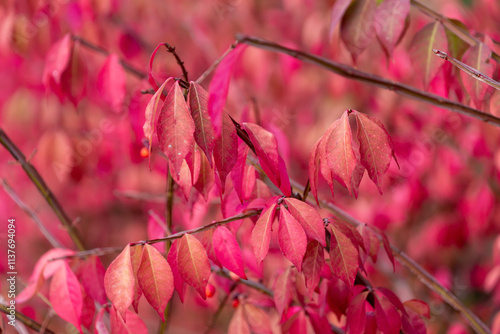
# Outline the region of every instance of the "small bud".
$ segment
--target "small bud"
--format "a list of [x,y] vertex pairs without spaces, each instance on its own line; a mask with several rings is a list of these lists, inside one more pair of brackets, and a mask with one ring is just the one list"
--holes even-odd
[[206,289],[206,294],[207,298],[209,298],[213,297],[216,291],[216,288],[211,284],[207,284]]

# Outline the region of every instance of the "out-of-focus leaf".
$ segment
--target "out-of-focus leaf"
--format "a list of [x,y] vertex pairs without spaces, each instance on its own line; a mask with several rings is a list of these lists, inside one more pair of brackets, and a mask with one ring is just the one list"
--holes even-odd
[[104,278],[104,282],[106,293],[113,305],[118,311],[121,314],[125,315],[128,308],[132,303],[134,296],[134,290],[135,280],[131,261],[130,250],[130,245],[127,245],[121,253],[116,257],[107,269]]
[[376,30],[374,27],[377,18],[376,13],[376,5],[375,0],[355,0],[345,13],[342,19],[340,30],[342,40],[351,54],[354,63],[358,57],[372,41],[376,34]]
[[272,334],[271,325],[271,321],[269,315],[262,309],[250,303],[246,303],[242,305],[248,323],[252,332],[257,333],[268,334]]
[[273,298],[275,303],[276,309],[280,318],[285,310],[287,309],[290,302],[292,298],[293,289],[292,280],[292,271],[290,266],[277,278],[276,283],[274,289],[274,294]]
[[375,305],[375,316],[378,328],[380,330],[385,334],[398,334],[400,330],[401,326],[401,316],[398,312],[395,306],[385,297],[375,293],[374,295],[373,293]]
[[137,314],[138,311],[139,301],[143,294],[141,287],[138,282],[137,274],[139,269],[142,262],[142,256],[143,246],[139,245],[130,248],[130,258],[134,275],[134,281],[135,279],[134,288],[134,297],[132,303],[132,305]]
[[364,333],[365,326],[366,322],[366,304],[365,306],[366,299],[369,293],[367,290],[358,294],[351,300],[347,309],[347,327],[350,333]]
[[90,255],[89,257],[84,260],[80,268],[79,275],[79,279],[87,294],[94,300],[103,305],[107,303],[106,295],[104,287],[104,279],[105,269],[98,256],[94,255]]
[[341,316],[345,314],[351,298],[351,293],[352,289],[342,280],[336,277],[332,277],[328,283],[327,298],[327,302],[330,309],[337,317],[340,321]]
[[205,249],[199,240],[189,234],[185,234],[179,241],[177,252],[177,264],[179,272],[184,281],[195,288],[203,299],[206,299],[206,293],[205,289],[211,272],[211,268]]
[[318,194],[318,185],[320,170],[320,156],[318,148],[320,144],[321,140],[320,138],[313,147],[310,154],[309,161],[308,169],[310,189],[315,199],[317,204],[319,205]]
[[120,112],[124,102],[126,93],[126,75],[118,57],[115,53],[108,56],[108,57],[98,75],[97,83],[96,83],[98,92],[102,95],[102,99],[111,107],[114,112]]
[[229,324],[228,330],[228,334],[250,334],[251,332],[250,327],[243,313],[243,309],[240,305],[234,313]]
[[184,280],[179,271],[178,260],[177,262],[179,240],[174,240],[170,248],[169,252],[167,256],[167,260],[171,268],[174,279],[174,286],[176,290],[179,295],[181,302],[184,302],[184,297],[185,287]]
[[57,94],[60,90],[61,78],[68,65],[71,58],[72,48],[72,43],[70,34],[68,32],[64,37],[53,44],[47,53],[45,61],[45,66],[42,78],[44,85],[48,88],[52,88]]
[[140,317],[135,313],[129,310],[127,310],[125,317],[122,317],[120,313],[116,311],[114,307],[112,307],[110,313],[111,333],[116,334],[126,334],[145,333],[149,332],[146,326]]
[[213,155],[218,174],[221,184],[221,192],[224,193],[225,184],[225,180],[234,167],[236,163],[238,155],[238,139],[235,128],[231,120],[227,114],[222,114],[222,127],[215,143]]
[[280,206],[280,212],[278,236],[279,246],[286,258],[290,260],[301,273],[302,270],[302,263],[307,247],[307,237],[300,223],[286,210],[284,206]]
[[341,19],[349,6],[351,4],[352,0],[336,0],[334,4],[331,11],[331,19],[330,23],[329,36],[331,40],[331,38],[334,30],[338,23]]
[[391,56],[395,45],[398,43],[404,30],[406,19],[409,13],[410,7],[410,0],[385,0],[377,7],[375,17],[377,21],[376,30],[378,39],[389,57]]

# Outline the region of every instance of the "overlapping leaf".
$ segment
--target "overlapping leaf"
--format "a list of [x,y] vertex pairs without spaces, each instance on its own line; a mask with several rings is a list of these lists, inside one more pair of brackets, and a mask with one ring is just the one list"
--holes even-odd
[[[211,169],[210,165],[211,165],[207,158],[204,154],[200,154],[200,171],[196,182],[194,186],[207,202],[210,190],[212,189],[215,183],[214,175],[214,171]],[[210,158],[211,161],[211,155]]]
[[288,209],[291,214],[302,226],[307,236],[313,240],[317,240],[322,246],[326,246],[324,224],[322,219],[317,210],[308,204],[302,201],[292,198],[287,198],[283,201],[286,203]]
[[350,301],[349,306],[347,310],[347,327],[350,333],[364,333],[365,326],[366,322],[366,307],[365,303],[369,293],[367,290],[358,294]]
[[333,274],[344,281],[347,285],[352,286],[359,266],[358,257],[358,250],[349,237],[342,233],[340,229],[333,224],[331,224],[330,255],[330,263]]
[[227,114],[222,114],[222,127],[215,143],[213,155],[218,174],[221,184],[221,192],[224,193],[225,184],[225,180],[234,167],[236,163],[238,155],[238,139],[235,128],[231,120]]
[[236,310],[233,315],[229,324],[228,330],[228,334],[250,334],[251,332],[250,327],[245,317],[243,312],[243,308],[241,306],[236,309]]
[[173,177],[179,179],[181,166],[183,161],[190,150],[193,139],[193,135],[195,128],[194,122],[192,118],[178,82],[176,82],[170,90],[166,98],[162,109],[159,115],[156,127],[157,131],[160,148],[165,154],[173,165],[176,173]]
[[188,96],[188,104],[195,126],[194,138],[199,147],[202,149],[206,156],[211,167],[212,167],[212,153],[215,142],[215,135],[212,123],[208,111],[208,92],[201,86],[191,81]]
[[329,37],[331,38],[333,34],[333,32],[338,23],[341,19],[349,6],[351,4],[352,0],[336,0],[332,8],[331,15],[331,20],[330,24]]
[[378,329],[382,331],[382,333],[387,334],[398,334],[400,330],[401,326],[401,316],[398,312],[395,306],[386,298],[374,292],[375,316]]
[[271,230],[272,224],[274,220],[277,204],[275,198],[267,207],[263,210],[252,231],[251,240],[257,262],[258,263],[262,262],[266,256],[268,252],[271,238]]
[[410,9],[410,0],[384,0],[377,8],[375,16],[377,20],[376,29],[378,39],[389,57],[392,53],[394,47],[400,39],[405,27],[405,23]]
[[141,245],[130,248],[130,260],[132,265],[132,269],[134,274],[134,295],[132,305],[135,311],[138,312],[139,301],[143,294],[141,287],[138,282],[138,278],[137,274],[141,264],[142,260],[142,256],[143,246]]
[[277,278],[274,290],[274,294],[273,297],[275,304],[279,317],[281,317],[283,313],[288,307],[293,295],[292,276],[292,270],[290,266]]
[[325,262],[324,248],[317,240],[312,240],[308,242],[305,254],[303,259],[302,268],[305,278],[307,287],[310,291],[314,290],[320,281],[320,276],[321,270]]
[[92,255],[83,261],[82,265],[80,269],[79,276],[80,281],[86,292],[92,299],[103,305],[107,303],[106,295],[104,287],[104,279],[105,269],[98,256]]
[[282,206],[280,206],[279,228],[278,233],[278,239],[280,248],[287,259],[289,259],[295,266],[299,272],[302,271],[302,263],[307,247],[307,237],[300,223]]
[[235,237],[227,227],[223,226],[219,226],[213,234],[212,245],[218,260],[219,260],[222,265],[242,278],[245,279],[247,278],[245,273],[241,251],[240,247]]
[[117,309],[119,313],[125,316],[126,311],[132,303],[134,296],[134,290],[135,280],[131,261],[130,250],[130,245],[127,245],[121,253],[114,260],[107,269],[104,278],[104,282],[106,293],[113,305]]
[[206,293],[205,288],[208,282],[209,277],[211,273],[211,268],[205,249],[199,240],[190,234],[186,234],[178,241],[177,258],[177,265],[179,273],[186,283],[194,287],[203,299],[206,299]]

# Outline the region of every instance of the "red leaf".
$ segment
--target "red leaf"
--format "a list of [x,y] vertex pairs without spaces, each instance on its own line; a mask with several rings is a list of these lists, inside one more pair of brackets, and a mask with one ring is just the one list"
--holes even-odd
[[375,233],[365,225],[360,225],[356,228],[359,230],[363,237],[365,248],[367,250],[367,254],[371,257],[374,263],[377,261],[377,255],[379,251],[380,246],[380,242]]
[[337,317],[340,321],[342,315],[345,314],[349,304],[349,300],[351,299],[351,287],[342,280],[332,276],[328,283],[327,298],[327,302],[330,309]]
[[423,78],[424,86],[427,88],[432,80],[436,75],[444,62],[440,61],[436,61],[436,57],[433,51],[435,49],[445,52],[447,51],[448,45],[445,31],[441,23],[436,20],[435,22],[427,24],[413,37],[409,51],[412,63],[415,68],[416,72],[420,74]]
[[385,233],[377,227],[373,225],[371,225],[368,227],[376,231],[381,238],[384,249],[388,257],[393,265],[393,269],[395,273],[395,263],[394,256],[392,252],[391,246],[387,237]]
[[400,330],[401,326],[401,317],[396,308],[388,299],[375,293],[374,295],[375,307],[375,315],[378,328],[380,330],[385,334],[398,334]]
[[213,235],[212,244],[217,257],[221,264],[229,270],[233,272],[242,278],[247,279],[244,268],[241,250],[237,241],[233,234],[224,226],[220,226],[214,231]]
[[201,86],[191,81],[188,96],[188,104],[195,126],[194,138],[199,147],[202,149],[206,156],[212,168],[212,153],[215,143],[215,136],[214,131],[207,107],[208,101],[208,92]]
[[[493,77],[495,70],[495,63],[492,59],[492,53],[490,48],[485,43],[478,43],[465,52],[462,58],[462,61],[488,77]],[[464,71],[459,72],[466,90],[472,98],[475,104],[476,108],[481,109],[482,103],[485,99],[486,94],[489,89],[489,86],[473,77]]]
[[257,262],[258,263],[262,262],[266,256],[268,252],[271,238],[271,229],[274,219],[276,211],[277,204],[275,198],[273,198],[273,201],[263,210],[252,231],[251,240]]
[[304,311],[301,307],[297,306],[292,306],[288,311],[285,317],[286,320],[282,323],[281,330],[282,328],[282,333],[287,334],[298,334],[307,333],[307,319]]
[[179,241],[178,245],[177,264],[179,272],[184,281],[195,288],[203,299],[206,299],[205,288],[208,282],[209,277],[211,273],[211,268],[205,249],[199,240],[192,236],[186,233]]
[[122,317],[120,313],[116,312],[114,307],[112,307],[110,312],[111,332],[114,334],[129,334],[144,333],[148,333],[148,330],[146,326],[139,316],[133,312],[127,310],[125,318]]
[[[252,166],[247,166],[246,161],[248,153],[249,147],[245,144],[242,141],[238,148],[238,155],[236,163],[231,173],[232,182],[235,190],[241,203],[248,199],[255,184],[255,173]],[[253,181],[251,178],[253,172]]]
[[323,221],[317,210],[308,204],[302,201],[292,198],[285,198],[285,202],[291,215],[301,224],[307,236],[312,239],[317,240],[322,246],[326,246],[325,235],[325,230]]
[[410,0],[384,0],[378,7],[375,15],[377,19],[376,30],[378,39],[389,57],[392,54],[394,47],[400,39],[404,31],[406,20],[410,10]]
[[102,96],[103,100],[110,105],[114,112],[120,112],[126,95],[126,75],[124,70],[117,55],[111,53],[106,60],[101,70],[98,75],[97,84],[97,89]]
[[178,255],[178,250],[179,240],[174,240],[170,248],[169,252],[167,256],[167,260],[171,268],[174,279],[174,285],[176,290],[179,295],[181,302],[184,302],[184,293],[185,289],[184,280],[181,275],[178,268],[179,268],[177,259]]
[[[160,218],[158,214],[154,213],[150,213],[149,218],[148,216],[147,233],[148,239],[156,239],[164,237],[166,234],[166,230],[167,228],[164,221]],[[160,253],[165,253],[165,243],[156,243],[151,246],[155,247]],[[142,256],[141,259],[142,262]]]
[[52,45],[46,55],[44,71],[42,77],[43,82],[46,88],[52,88],[60,98],[60,92],[61,78],[67,67],[71,58],[72,50],[72,43],[70,34],[66,34],[64,37]]
[[248,303],[243,303],[242,307],[244,311],[244,314],[252,332],[257,333],[268,334],[272,334],[271,325],[271,321],[269,315],[265,311],[258,307],[252,304]]
[[357,248],[358,246],[362,248],[362,249],[366,251],[363,238],[359,232],[350,224],[340,219],[336,219],[335,222],[335,226],[339,230],[352,241],[353,245]]
[[425,317],[430,318],[430,307],[424,302],[419,300],[413,299],[404,302],[403,304],[407,310],[409,308],[420,315]]
[[332,38],[334,29],[343,16],[345,12],[349,6],[351,4],[352,0],[337,0],[332,8],[331,15],[331,20],[330,25],[329,36],[330,40]]
[[152,137],[155,131],[155,127],[157,116],[157,111],[160,104],[160,100],[162,100],[163,92],[165,87],[168,82],[173,80],[173,78],[168,78],[161,86],[152,97],[148,103],[145,110],[145,122],[143,126],[144,136],[148,139],[149,145],[148,163],[150,167],[150,161],[152,146],[153,142]]
[[332,178],[336,180],[345,187],[347,188],[352,195],[352,185],[351,181],[357,162],[352,145],[352,135],[348,117],[350,111],[346,109],[341,118],[334,122],[331,127],[331,134],[325,139],[325,151],[321,153],[326,155],[326,159],[322,155],[321,159],[327,161]]
[[320,243],[315,240],[312,240],[308,242],[306,251],[303,259],[302,268],[306,281],[306,285],[308,289],[312,292],[318,284],[320,280],[320,276],[321,270],[325,262],[324,248]]
[[345,235],[332,223],[331,226],[330,255],[330,264],[332,269],[332,273],[337,277],[343,280],[348,286],[352,286],[359,266],[358,257],[358,251],[351,240]]
[[394,292],[386,288],[382,287],[378,287],[376,290],[381,293],[403,314],[405,314],[406,313],[405,308],[403,304]]
[[320,153],[319,148],[321,141],[321,139],[316,142],[311,151],[309,159],[308,172],[309,179],[310,189],[319,207],[318,192],[318,185],[320,170]]
[[94,255],[90,255],[87,259],[84,260],[80,269],[80,273],[79,277],[80,281],[86,292],[89,296],[100,304],[103,305],[107,303],[106,295],[104,287],[104,279],[105,269],[100,260],[98,256]]
[[348,9],[342,19],[340,30],[342,40],[350,52],[355,63],[357,58],[370,43],[373,38],[375,37],[376,31],[373,26],[377,18],[375,15],[376,7],[375,0],[356,0]]
[[146,299],[150,304],[158,313],[164,322],[164,310],[173,293],[174,287],[174,279],[169,264],[165,259],[153,246],[146,244],[142,253],[142,261],[139,269],[137,273],[138,282]]
[[403,316],[402,321],[402,329],[405,334],[426,334],[427,332],[426,328],[425,323],[419,314],[417,313],[412,309],[409,308],[405,311],[407,312],[407,316]]
[[254,147],[261,166],[265,173],[276,186],[281,187],[281,181],[279,165],[279,157],[277,141],[275,137],[272,133],[253,123],[242,123],[243,127],[246,131]]
[[284,206],[280,206],[279,228],[278,235],[279,246],[286,258],[290,260],[301,273],[302,270],[302,263],[307,247],[307,237],[300,223],[286,210]]
[[208,114],[210,115],[216,136],[220,136],[219,135],[223,126],[223,122],[222,118],[223,114],[223,110],[226,103],[231,75],[235,64],[244,50],[245,50],[247,45],[239,44],[222,60],[215,71],[209,87],[208,110]]
[[360,293],[353,298],[349,304],[347,311],[347,327],[350,333],[364,333],[364,331],[366,320],[365,302],[369,292],[365,291]]
[[215,163],[221,183],[221,192],[224,192],[226,178],[235,166],[238,155],[238,139],[234,125],[227,114],[224,114],[222,121],[222,128],[214,146],[214,159]]
[[228,330],[227,333],[230,334],[250,334],[251,332],[250,327],[243,313],[243,309],[240,305],[234,313],[229,324]]
[[280,318],[281,318],[283,313],[288,307],[292,298],[293,288],[291,277],[292,275],[291,267],[289,267],[277,278],[274,290],[274,294],[273,298],[275,303],[276,309]]
[[[200,154],[200,170],[199,175],[196,182],[194,186],[207,202],[209,193],[215,184],[214,173],[210,166],[211,165],[204,154]],[[211,155],[210,158],[211,160]]]
[[213,238],[214,233],[214,229],[209,229],[199,234],[199,239],[206,251],[209,259],[211,261],[216,265],[220,267],[222,267],[222,265],[218,259],[214,249]]
[[74,325],[82,334],[81,325],[81,321],[83,301],[81,291],[81,287],[76,276],[65,262],[64,265],[59,268],[52,279],[50,286],[49,298],[54,311],[63,319]]
[[326,317],[320,315],[318,311],[309,306],[306,306],[305,311],[306,309],[306,313],[310,319],[310,322],[316,334],[329,333],[333,332],[332,331],[330,325]]
[[135,280],[131,262],[130,249],[130,245],[127,245],[117,258],[112,262],[106,271],[104,278],[104,283],[107,296],[120,313],[121,314],[125,315],[127,309],[132,303],[134,296],[134,290]]
[[391,138],[383,125],[379,120],[368,115],[353,111],[357,122],[357,138],[360,144],[360,148],[361,164],[365,167],[368,172],[369,176],[377,186],[382,195],[382,178],[389,167],[394,152],[393,151]]
[[165,100],[164,104],[157,121],[157,131],[160,149],[163,151],[173,165],[176,173],[175,178],[179,179],[182,162],[190,150],[193,139],[193,135],[195,127],[194,123],[189,111],[181,89],[177,81],[169,92]]
[[81,323],[85,328],[90,329],[92,326],[93,321],[95,314],[96,308],[94,300],[88,295],[85,292],[82,287],[81,291],[82,297],[82,308]]
[[138,282],[137,274],[142,261],[142,257],[143,245],[138,245],[130,248],[130,255],[133,273],[134,273],[134,297],[132,303],[132,305],[137,314],[139,301],[143,293],[141,288]]

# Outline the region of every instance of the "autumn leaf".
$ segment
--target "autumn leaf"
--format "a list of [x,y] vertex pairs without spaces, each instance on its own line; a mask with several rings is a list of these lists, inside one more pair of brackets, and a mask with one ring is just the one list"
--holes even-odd
[[126,75],[118,57],[116,54],[110,54],[106,60],[98,75],[97,84],[97,90],[102,96],[102,98],[112,109],[115,113],[121,112],[123,103],[124,103],[126,92]]
[[205,249],[199,240],[190,234],[186,234],[179,240],[177,252],[177,264],[179,272],[181,276],[187,284],[193,286],[198,292],[203,299],[206,299],[206,295],[205,288],[208,282],[209,277],[211,273],[211,268]]
[[135,280],[131,262],[130,249],[130,245],[127,245],[121,253],[113,261],[107,269],[104,278],[104,282],[106,293],[111,302],[118,312],[124,316],[128,308],[132,303],[134,296],[134,290]]
[[243,308],[239,305],[234,313],[229,324],[228,330],[227,333],[230,334],[250,334],[251,332],[250,327],[245,317],[243,312]]
[[286,203],[288,210],[291,214],[302,226],[307,236],[312,239],[317,240],[322,246],[326,246],[325,235],[325,230],[323,221],[317,210],[308,204],[302,201],[292,198],[287,198],[283,201]]
[[164,310],[173,293],[174,287],[174,279],[169,264],[161,254],[152,246],[148,244],[145,244],[142,254],[142,261],[137,274],[138,282],[146,299],[150,304],[158,313],[163,321],[165,321]]
[[199,147],[204,151],[211,168],[212,166],[212,153],[215,142],[215,135],[211,120],[208,111],[208,92],[201,86],[191,81],[188,96],[188,104],[195,126],[194,138]]
[[227,227],[223,226],[219,226],[214,232],[213,235],[212,244],[217,258],[222,265],[242,278],[247,279],[244,268],[243,260],[240,247],[235,237]]
[[302,270],[302,263],[307,247],[307,237],[300,223],[282,206],[280,206],[279,226],[278,235],[279,246],[286,258],[290,260],[295,266],[300,273]]
[[189,151],[193,140],[193,135],[195,128],[194,122],[192,118],[178,82],[176,82],[170,90],[166,98],[162,109],[159,115],[157,123],[157,131],[160,148],[165,154],[173,165],[176,173],[173,178],[179,179],[181,166]]
[[421,74],[424,82],[424,86],[426,89],[443,64],[444,62],[436,61],[433,49],[444,51],[446,51],[448,47],[445,30],[439,21],[436,21],[425,26],[413,37],[409,51],[412,63],[415,68],[416,72]]
[[315,199],[317,204],[319,205],[318,192],[318,184],[320,172],[320,153],[318,149],[319,145],[320,145],[321,139],[316,142],[316,143],[313,147],[310,154],[309,161],[308,170],[311,193],[312,193]]
[[177,292],[182,303],[184,302],[184,297],[185,287],[184,280],[180,273],[177,259],[178,257],[178,253],[179,239],[174,240],[170,248],[169,252],[167,256],[167,260],[171,268],[174,279],[174,287]]
[[352,297],[352,291],[351,287],[342,280],[336,277],[332,277],[328,282],[327,297],[327,303],[330,309],[336,316],[340,321],[342,315],[346,314],[347,309],[350,301]]
[[215,142],[213,155],[218,174],[221,184],[221,192],[224,193],[225,181],[227,177],[234,167],[236,163],[238,155],[238,138],[233,123],[227,114],[223,114],[222,119],[222,127],[220,133]]
[[330,224],[331,237],[330,242],[330,264],[333,274],[344,281],[347,285],[352,286],[354,282],[357,271],[359,267],[358,256],[358,250],[350,239],[344,234],[341,231],[335,224]]
[[354,63],[358,57],[370,43],[375,36],[376,32],[374,28],[374,23],[378,19],[375,12],[376,8],[375,0],[354,0],[351,6],[347,10],[342,18],[340,30],[342,40],[351,54]]
[[331,17],[329,33],[329,38],[331,39],[333,35],[333,32],[338,23],[341,19],[349,6],[351,4],[352,0],[337,0],[334,4],[331,11]]
[[268,334],[272,334],[271,325],[271,321],[269,315],[261,308],[254,305],[250,303],[244,303],[242,306],[244,313],[246,319],[249,325],[252,332],[257,333]]
[[126,334],[145,333],[149,332],[146,326],[139,316],[135,313],[129,310],[128,309],[124,317],[112,307],[111,307],[110,313],[111,333],[116,334]]
[[42,79],[46,89],[51,88],[61,99],[61,78],[67,67],[70,61],[72,52],[72,43],[70,34],[69,33],[52,45],[46,55],[44,71],[43,70]]
[[212,189],[215,183],[214,177],[214,173],[210,166],[211,165],[204,154],[200,154],[200,170],[199,175],[196,182],[194,186],[207,202],[210,190]]
[[[255,183],[255,173],[252,166],[247,166],[246,162],[249,148],[244,142],[240,142],[238,149],[238,154],[236,163],[231,173],[231,177],[234,189],[237,194],[242,204],[246,199],[247,200]],[[253,173],[253,178],[252,175],[252,171]],[[246,172],[250,171],[250,173]]]
[[395,45],[397,44],[401,37],[405,28],[406,20],[410,10],[410,0],[385,0],[377,7],[375,16],[377,19],[376,30],[378,39],[389,57],[391,56]]
[[79,271],[79,279],[86,292],[89,296],[100,304],[103,305],[107,303],[106,295],[104,285],[104,279],[105,269],[101,261],[97,255],[91,255],[85,259],[82,264]]
[[142,253],[144,248],[141,244],[130,248],[130,255],[133,273],[134,273],[134,297],[132,303],[132,305],[137,314],[138,311],[139,301],[143,294],[141,287],[138,282],[137,274],[142,261]]
[[385,334],[397,334],[400,332],[401,324],[401,316],[398,312],[396,308],[387,298],[376,293],[374,293],[375,312],[375,316],[378,328],[380,330]]
[[367,290],[358,294],[351,300],[347,309],[347,327],[350,333],[364,333],[365,326],[366,320],[366,307],[365,303],[369,293]]
[[324,248],[317,240],[312,240],[308,242],[302,265],[302,269],[305,277],[306,283],[307,288],[312,292],[316,287],[320,281],[320,276],[321,270],[325,262]]
[[254,227],[252,231],[251,240],[257,262],[258,263],[262,262],[266,256],[268,252],[271,238],[271,230],[275,215],[277,204],[275,198],[262,212]]
[[292,272],[291,267],[288,267],[282,274],[278,276],[274,289],[274,293],[273,298],[275,303],[276,309],[280,318],[282,317],[283,312],[287,309],[292,298],[293,291],[292,280]]
[[81,287],[76,276],[72,271],[68,264],[64,263],[57,271],[51,281],[49,295],[49,299],[54,310],[61,318],[75,326],[81,334],[82,333],[81,324],[82,309],[83,303]]

